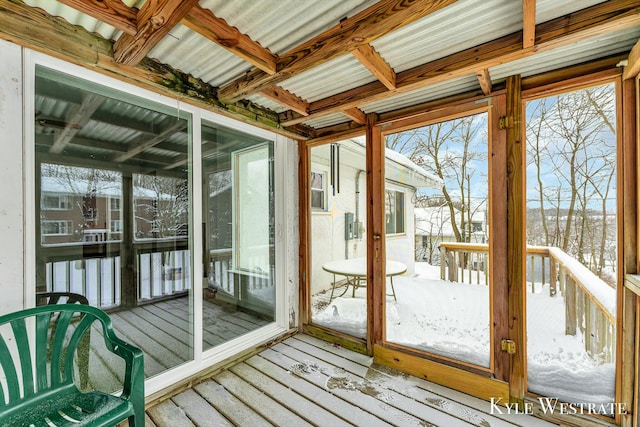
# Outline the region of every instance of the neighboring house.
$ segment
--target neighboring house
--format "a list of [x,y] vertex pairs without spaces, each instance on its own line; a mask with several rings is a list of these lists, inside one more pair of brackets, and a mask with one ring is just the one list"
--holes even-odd
[[[327,146],[314,148],[311,152],[311,200],[312,216],[311,221],[312,295],[326,288],[334,277],[322,269],[322,265],[330,261],[366,257],[366,208],[367,200],[365,180],[365,148],[364,137],[339,142],[339,155],[335,150],[332,163],[331,148]],[[390,149],[386,149],[385,176],[385,212],[386,250],[388,259],[400,261],[407,265],[407,274],[414,274],[415,259],[407,259],[406,254],[414,253],[414,201],[417,188],[440,188],[442,184],[441,180],[423,169],[404,156]],[[336,166],[339,157],[339,174]]]
[[[444,204],[439,206],[421,207],[415,207],[415,222],[416,226],[415,237],[415,247],[416,261],[424,261],[435,265],[439,265],[439,245],[443,242],[455,242],[456,240],[451,219],[451,212],[448,205]],[[485,210],[476,210],[472,215],[471,228],[463,226],[462,212],[458,209],[454,208],[455,221],[461,233],[465,234],[465,241],[472,243],[487,243],[488,237],[487,216]]]
[[[46,245],[79,242],[95,243],[107,241],[116,241],[122,239],[124,217],[122,213],[122,186],[120,179],[108,180],[89,180],[71,176],[42,176],[41,181],[42,190],[40,223],[41,229],[41,244]],[[133,188],[135,211],[133,232],[136,239],[172,237],[188,234],[187,211],[180,207],[179,197],[140,186],[135,184]]]

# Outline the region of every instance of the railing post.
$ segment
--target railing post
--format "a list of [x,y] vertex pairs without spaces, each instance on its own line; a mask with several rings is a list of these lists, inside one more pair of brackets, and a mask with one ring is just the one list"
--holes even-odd
[[565,335],[576,335],[576,298],[575,283],[572,277],[566,275],[565,280]]
[[554,258],[553,257],[549,257],[550,271],[549,288],[550,296],[555,296],[557,292],[557,279],[556,262]]
[[447,253],[446,248],[442,246],[439,247],[440,253],[440,280],[445,280],[446,267],[447,261],[447,257],[446,259]]

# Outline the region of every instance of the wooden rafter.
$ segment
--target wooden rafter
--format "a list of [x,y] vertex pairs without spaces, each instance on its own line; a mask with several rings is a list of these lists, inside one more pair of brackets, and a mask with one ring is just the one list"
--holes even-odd
[[126,151],[128,152],[115,156],[113,159],[114,162],[123,162],[143,152],[148,149],[157,145],[176,132],[179,131],[187,126],[187,122],[184,120],[175,120],[154,137],[148,138],[145,135],[144,139],[131,144],[131,148]]
[[483,93],[486,95],[490,95],[492,91],[492,83],[489,71],[486,67],[484,69],[477,71],[476,74],[479,83]]
[[69,23],[61,18],[51,16],[42,9],[30,7],[21,1],[0,1],[0,38],[40,52],[55,56],[68,62],[91,68],[92,70],[158,93],[186,101],[201,108],[208,109],[269,130],[276,130],[281,134],[296,139],[306,139],[315,137],[315,130],[303,125],[280,127],[278,115],[272,111],[247,101],[235,103],[222,103],[216,95],[216,89],[200,79],[165,64],[146,58],[136,67],[123,66],[112,60],[112,42]]
[[309,115],[309,103],[305,100],[290,92],[278,86],[272,86],[260,91],[261,95],[280,104],[288,107],[292,110],[304,116]]
[[58,1],[79,11],[93,17],[114,27],[128,34],[133,35],[137,34],[137,16],[138,10],[126,5],[120,0],[58,0]]
[[366,115],[363,111],[358,108],[354,107],[342,110],[342,112],[345,116],[346,116],[350,118],[355,122],[359,124],[366,124]]
[[341,111],[347,108],[384,99],[396,93],[403,93],[454,78],[474,74],[478,68],[488,68],[529,56],[537,52],[543,52],[571,44],[618,29],[622,29],[640,23],[640,4],[635,0],[610,0],[541,24],[536,25],[536,45],[529,49],[522,49],[522,32],[517,32],[408,70],[397,74],[397,89],[392,93],[381,83],[376,81],[315,102],[310,103],[310,113],[307,118],[286,112],[280,114],[282,125],[288,126]]
[[360,46],[352,52],[353,56],[359,61],[390,90],[396,89],[396,74],[390,66],[375,49],[374,47],[368,44],[365,44]]
[[211,11],[195,5],[182,21],[184,25],[208,39],[235,54],[266,73],[271,75],[276,72],[276,64],[277,56],[253,40],[248,36],[242,33],[236,28],[231,26],[224,20],[215,16]]
[[73,105],[69,110],[65,119],[67,123],[65,127],[57,136],[49,151],[50,153],[55,154],[61,153],[74,137],[91,118],[92,114],[100,107],[105,100],[101,95],[89,94],[82,100],[84,101],[80,104]]
[[269,86],[278,84],[294,75],[330,60],[340,55],[345,54],[386,34],[454,3],[457,0],[441,0],[402,2],[395,0],[382,0],[377,3],[355,15],[345,20],[323,33],[309,40],[278,58],[278,70],[275,74],[270,75],[260,70],[253,70],[246,75],[222,87],[219,92],[220,98],[228,102],[239,100],[251,94],[256,93]]
[[529,48],[535,45],[535,34],[536,26],[535,22],[536,18],[536,0],[522,0],[523,10],[523,48]]
[[630,52],[627,60],[627,64],[624,68],[623,75],[623,79],[634,78],[640,71],[640,39],[633,47]]
[[178,23],[183,19],[193,6],[197,4],[199,0],[147,0],[138,14],[136,35],[122,34],[114,45],[114,59],[121,64],[134,66],[139,64],[156,44]]

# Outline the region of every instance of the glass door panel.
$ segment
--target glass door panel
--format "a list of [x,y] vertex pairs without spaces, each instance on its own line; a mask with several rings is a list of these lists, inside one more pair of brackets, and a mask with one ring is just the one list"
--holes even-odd
[[[36,225],[36,303],[43,304],[75,300],[108,310],[117,334],[141,349],[145,355],[145,377],[151,377],[193,359],[193,332],[191,238],[189,231],[191,205],[191,115],[185,112],[46,68],[38,66],[36,70],[34,132],[36,159],[36,213],[39,220]],[[91,331],[91,348],[84,385],[99,384],[102,390],[118,390],[121,385],[117,373],[123,370],[104,362],[103,342],[99,340],[101,330]]]
[[311,275],[310,285],[312,323],[359,338],[366,338],[367,331],[366,264],[366,199],[365,144],[363,138],[342,141],[338,143],[312,147],[310,157],[310,181],[311,225],[310,229]]
[[203,337],[203,349],[209,349],[257,329],[274,321],[275,315],[274,189],[273,172],[273,142],[208,122],[202,129],[203,211],[205,240],[204,244]]
[[526,281],[527,315],[527,383],[530,392],[572,403],[612,404],[615,400],[617,288],[618,284],[616,206],[616,91],[614,83],[530,101],[526,104],[527,134],[527,271]]
[[492,286],[489,279],[488,178],[488,113],[482,113],[386,135],[385,172],[386,289],[386,341],[485,368],[491,367],[490,298]]

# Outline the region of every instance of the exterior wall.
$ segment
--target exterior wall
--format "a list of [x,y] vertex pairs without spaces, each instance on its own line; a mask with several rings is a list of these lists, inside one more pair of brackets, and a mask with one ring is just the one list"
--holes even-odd
[[413,203],[410,203],[416,191],[411,188],[405,187],[387,182],[385,186],[387,189],[405,192],[405,228],[404,233],[391,235],[387,235],[385,244],[386,256],[388,260],[393,260],[402,262],[407,266],[407,270],[406,274],[410,276],[415,273],[415,219]]
[[[328,261],[356,258],[366,256],[366,176],[364,172],[359,175],[358,222],[362,223],[362,230],[361,237],[345,241],[345,212],[356,214],[356,201],[355,183],[359,170],[343,163],[341,167],[341,178],[340,193],[335,196],[331,193],[327,195],[327,211],[311,210],[311,295],[330,288],[333,280],[333,275],[324,271],[321,266]],[[403,233],[386,236],[386,250],[388,259],[400,261],[407,265],[407,274],[412,275],[415,271],[415,244],[414,239],[415,231],[414,208],[411,202],[415,191],[411,188],[386,182],[386,188],[404,192],[405,196],[405,229]],[[324,172],[328,174],[329,168],[327,163],[314,158],[311,168],[312,172]]]
[[22,142],[23,138],[22,119],[22,51],[19,46],[0,40],[0,111],[0,133],[4,139],[2,158],[0,165],[0,201],[0,233],[3,243],[0,247],[0,314],[4,314],[24,307],[24,262],[25,240],[23,224],[24,190],[23,185],[23,161]]
[[[356,201],[355,182],[358,169],[342,164],[341,169],[341,178],[340,193],[333,196],[328,185],[327,189],[327,211],[312,210],[311,217],[311,295],[326,289],[330,289],[333,279],[333,275],[322,270],[322,264],[334,260],[348,259],[366,256],[366,237],[363,231],[360,237],[345,241],[345,212],[356,214]],[[366,173],[361,173],[359,179],[359,220],[362,224],[362,230],[366,229]],[[315,159],[311,167],[312,172],[324,172],[328,175],[329,168],[328,164]]]

